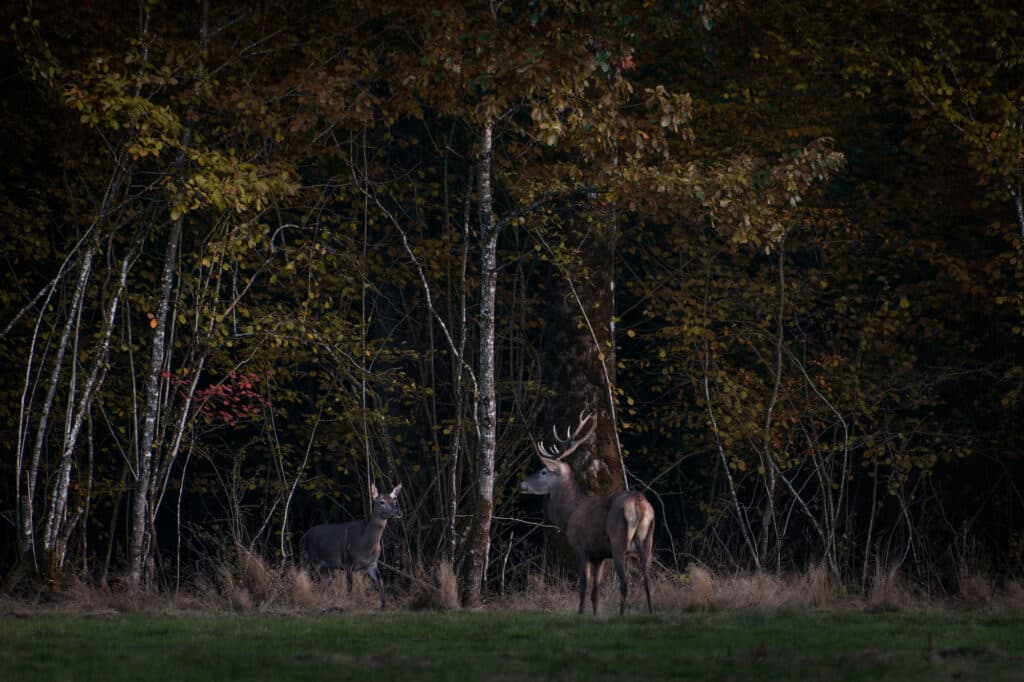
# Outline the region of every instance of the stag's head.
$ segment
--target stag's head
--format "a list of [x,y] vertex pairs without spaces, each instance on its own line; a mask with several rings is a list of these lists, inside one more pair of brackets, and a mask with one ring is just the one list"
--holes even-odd
[[398,502],[398,496],[402,488],[401,484],[397,485],[389,494],[383,495],[379,494],[375,483],[371,482],[370,488],[372,515],[375,517],[386,519],[401,517],[401,511]]
[[[565,460],[571,454],[583,443],[589,440],[595,432],[596,424],[593,413],[585,416],[581,413],[578,425],[574,430],[567,429],[565,438],[559,436],[556,429],[552,427],[556,444],[549,449],[542,441],[535,442],[543,467],[520,483],[519,488],[520,492],[530,494],[547,495],[561,486],[565,480],[570,480],[573,475],[571,467]],[[590,426],[586,433],[582,433],[589,422]]]
[[519,485],[520,492],[539,495],[547,495],[560,486],[561,482],[572,476],[572,471],[567,463],[541,456],[543,467],[524,480]]

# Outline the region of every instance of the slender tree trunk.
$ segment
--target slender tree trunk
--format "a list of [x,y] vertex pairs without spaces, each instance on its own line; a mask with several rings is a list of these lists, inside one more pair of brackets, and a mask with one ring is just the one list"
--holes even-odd
[[[138,589],[147,556],[146,547],[154,543],[147,543],[146,531],[149,526],[149,492],[151,485],[153,454],[160,403],[161,384],[159,374],[166,364],[168,321],[170,312],[175,269],[183,231],[184,214],[180,214],[173,222],[168,238],[160,282],[160,294],[155,320],[156,324],[150,361],[146,378],[146,394],[145,413],[139,448],[135,494],[131,522],[128,583],[131,590]],[[175,158],[175,174],[179,180],[183,180],[187,150],[191,144],[193,129],[189,123],[183,135],[181,148]],[[200,49],[204,60],[208,44],[209,0],[202,2],[200,25]],[[196,94],[199,95],[204,69],[202,60],[197,70]]]
[[[766,405],[762,439],[761,455],[766,499],[761,521],[759,551],[762,564],[769,563],[769,540],[776,521],[775,505],[777,484],[776,467],[772,451],[771,434],[774,422],[774,411],[778,401],[782,382],[784,345],[785,341],[784,328],[785,308],[785,233],[778,245],[778,308],[776,312],[776,331],[772,389]],[[779,544],[781,540],[776,531],[776,570],[780,569],[780,558]]]
[[1018,228],[1022,244],[1024,244],[1024,197],[1022,197],[1019,184],[1015,187],[1013,183],[1009,177],[1003,176],[1004,184],[1012,199],[1013,199]]
[[117,284],[104,315],[103,327],[101,331],[99,344],[95,353],[91,370],[74,411],[64,443],[57,479],[47,517],[47,522],[44,534],[44,547],[48,558],[51,577],[60,574],[64,560],[63,552],[55,551],[67,518],[68,495],[73,458],[84,421],[89,412],[93,398],[100,390],[105,380],[111,338],[120,298],[126,288],[127,274],[134,259],[134,249],[130,249],[122,261]]
[[129,553],[129,584],[132,589],[138,589],[146,557],[145,552],[150,482],[160,395],[160,372],[164,368],[166,357],[166,340],[167,324],[174,281],[174,273],[183,227],[183,217],[179,216],[172,225],[168,239],[160,283],[160,296],[155,320],[156,324],[151,355],[146,378],[146,403],[136,471],[136,485],[131,523],[131,539]]
[[[49,417],[53,405],[66,351],[70,342],[71,333],[79,314],[92,269],[92,265],[97,243],[93,240],[84,252],[67,322],[62,333],[51,373],[49,386],[40,413],[34,444],[25,478],[25,491],[21,495],[20,518],[20,548],[24,561],[34,563],[35,549],[35,517],[34,503],[42,450],[45,442]],[[30,378],[26,375],[26,394]]]
[[497,233],[493,213],[491,178],[491,159],[493,140],[493,121],[488,121],[483,130],[479,168],[479,219],[481,246],[480,274],[481,278],[479,324],[480,329],[479,388],[480,448],[474,516],[470,533],[468,559],[465,565],[464,603],[468,608],[480,605],[483,581],[485,577],[490,546],[490,532],[493,510],[494,479],[497,438],[497,420],[495,362],[495,316],[497,273]]
[[448,472],[449,476],[448,540],[447,557],[456,567],[458,502],[459,496],[459,475],[460,453],[463,440],[463,429],[465,402],[464,388],[465,366],[463,361],[468,333],[467,318],[467,275],[470,235],[470,190],[467,186],[464,213],[463,245],[459,283],[459,326],[458,331],[459,341],[458,356],[454,365],[455,425],[451,447],[451,459]]

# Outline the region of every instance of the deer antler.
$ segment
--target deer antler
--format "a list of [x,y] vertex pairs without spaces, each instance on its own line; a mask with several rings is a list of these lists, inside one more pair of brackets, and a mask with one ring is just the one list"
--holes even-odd
[[[594,421],[594,412],[586,415],[585,411],[581,411],[578,424],[574,430],[567,426],[565,439],[559,437],[555,425],[552,429],[558,448],[553,448],[549,451],[542,441],[537,441],[536,446],[543,456],[549,459],[563,460],[583,443],[590,439],[596,429],[596,421]],[[582,437],[580,434],[588,422],[592,422],[588,431]]]

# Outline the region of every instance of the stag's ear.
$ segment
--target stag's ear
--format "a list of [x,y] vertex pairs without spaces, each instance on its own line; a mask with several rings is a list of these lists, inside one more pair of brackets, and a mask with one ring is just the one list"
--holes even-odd
[[546,468],[553,473],[559,473],[560,469],[558,460],[546,457],[539,455],[541,461],[545,468]]
[[402,484],[399,484],[391,491],[390,496],[393,498],[398,496],[402,488]]
[[369,490],[370,494],[371,500],[376,499],[379,495],[378,490],[374,481],[371,481]]

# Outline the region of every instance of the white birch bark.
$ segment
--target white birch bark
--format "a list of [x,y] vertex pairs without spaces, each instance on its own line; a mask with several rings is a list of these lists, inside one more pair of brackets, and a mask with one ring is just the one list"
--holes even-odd
[[497,438],[497,416],[495,386],[495,310],[497,275],[497,231],[493,214],[491,178],[491,159],[493,140],[493,122],[489,120],[483,129],[479,167],[479,221],[481,244],[480,275],[481,279],[479,323],[480,328],[479,389],[480,448],[474,518],[469,543],[467,578],[465,585],[465,602],[468,607],[479,606],[490,546],[490,532],[493,510],[494,475]]
[[[50,383],[41,409],[36,431],[36,435],[25,480],[25,491],[21,493],[20,518],[20,549],[23,555],[31,554],[35,563],[35,512],[34,505],[41,455],[47,433],[49,416],[53,405],[70,337],[82,303],[91,273],[93,260],[96,248],[96,242],[92,241],[84,252],[69,314],[59,342],[50,376]],[[29,371],[26,377],[26,394],[28,391],[32,364],[31,358],[34,353],[34,345],[30,352]],[[19,460],[21,455],[23,444],[19,439]],[[24,396],[21,404],[24,414],[25,402]],[[21,460],[18,469],[20,478]],[[27,420],[22,416],[23,423]]]
[[145,533],[147,528],[149,493],[154,443],[160,406],[160,372],[164,368],[166,353],[167,324],[174,281],[174,271],[183,228],[183,217],[179,216],[173,223],[168,239],[164,262],[160,280],[160,296],[155,319],[156,323],[150,361],[145,382],[146,401],[136,471],[136,484],[132,516],[129,555],[129,586],[134,589],[138,587],[145,559]]
[[[122,260],[117,285],[111,297],[104,315],[103,327],[101,331],[91,370],[79,397],[64,442],[59,470],[47,516],[46,528],[44,534],[44,548],[48,556],[55,547],[57,539],[61,536],[67,516],[68,493],[73,459],[81,429],[93,399],[103,385],[108,367],[107,361],[113,328],[121,296],[126,286],[127,274],[135,255],[134,250],[129,250]],[[51,561],[50,571],[59,573],[63,563],[63,556],[54,556]]]
[[[160,373],[165,367],[167,351],[168,317],[170,313],[174,276],[183,229],[184,214],[180,214],[174,221],[169,234],[160,281],[160,295],[155,318],[156,324],[150,360],[145,383],[146,398],[136,473],[136,486],[131,520],[128,585],[133,591],[139,587],[144,565],[148,554],[146,532],[149,526],[150,489],[152,485],[153,453],[160,409],[161,386]],[[187,150],[191,144],[193,130],[190,123],[185,129],[180,149],[175,160],[175,174],[179,180],[183,177]],[[209,0],[202,2],[200,25],[200,51],[205,55],[208,45]],[[204,67],[202,61],[197,70],[196,96],[200,94],[199,88],[203,77]]]

